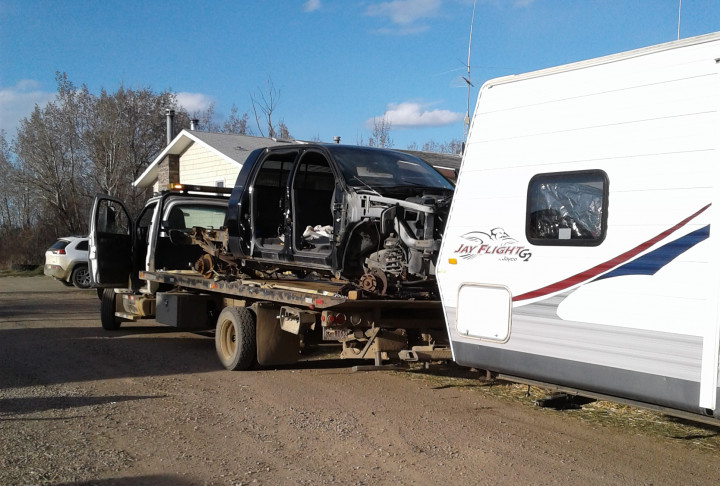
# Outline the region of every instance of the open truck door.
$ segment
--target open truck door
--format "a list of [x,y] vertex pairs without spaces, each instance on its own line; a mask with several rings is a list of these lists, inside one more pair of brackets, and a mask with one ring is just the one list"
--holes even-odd
[[110,196],[102,195],[96,195],[91,215],[89,239],[89,266],[92,285],[99,288],[106,287],[128,287],[132,270],[133,226],[128,211],[123,202]]

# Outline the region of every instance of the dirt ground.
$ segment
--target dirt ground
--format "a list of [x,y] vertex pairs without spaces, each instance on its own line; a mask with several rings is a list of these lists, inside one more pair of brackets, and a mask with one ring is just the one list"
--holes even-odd
[[716,440],[719,429],[701,428],[701,432],[667,436],[632,424],[619,426],[578,419],[572,412],[557,412],[528,405],[527,400],[503,399],[482,392],[472,380],[443,378],[453,368],[404,371],[352,372],[347,361],[325,359],[302,361],[293,367],[229,373],[220,367],[211,337],[171,331],[152,322],[124,325],[118,332],[106,332],[99,325],[99,302],[94,291],[79,291],[44,277],[0,277],[0,485],[42,484],[65,485],[276,485],[347,484],[351,485],[610,484],[625,485],[720,484],[720,448],[703,447],[703,440]]

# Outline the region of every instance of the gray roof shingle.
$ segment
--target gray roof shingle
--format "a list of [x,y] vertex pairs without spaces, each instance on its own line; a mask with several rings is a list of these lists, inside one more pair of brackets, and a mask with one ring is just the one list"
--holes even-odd
[[209,132],[193,131],[192,134],[197,138],[224,155],[241,164],[245,161],[250,152],[256,149],[265,147],[293,143],[289,141],[284,141],[262,137],[243,135]]

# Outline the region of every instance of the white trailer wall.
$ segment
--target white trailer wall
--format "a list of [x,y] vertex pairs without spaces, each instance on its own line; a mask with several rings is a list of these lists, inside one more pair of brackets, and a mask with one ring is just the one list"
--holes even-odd
[[[720,228],[715,203],[718,199],[720,126],[720,35],[715,34],[557,68],[487,82],[479,95],[438,266],[438,276],[455,357],[460,363],[606,393],[681,408],[717,410],[718,378],[720,267],[712,227]],[[595,246],[533,245],[526,236],[528,185],[535,175],[600,169],[608,176],[607,219],[604,240]],[[496,304],[488,317],[476,302],[497,298],[512,299],[511,318],[505,325]],[[477,253],[469,234],[479,235],[489,247],[523,247],[526,255]],[[499,324],[507,328],[507,339],[491,339]],[[650,275],[636,269],[647,263],[659,267]],[[668,377],[678,384],[677,393],[667,390]],[[501,297],[498,287],[507,289],[507,297]],[[457,295],[467,295],[465,307]]]

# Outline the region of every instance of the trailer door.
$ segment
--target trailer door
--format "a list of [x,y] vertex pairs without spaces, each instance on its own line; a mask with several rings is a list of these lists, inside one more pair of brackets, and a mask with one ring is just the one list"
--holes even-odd
[[457,316],[456,327],[458,332],[466,336],[501,343],[507,342],[510,338],[512,315],[512,299],[509,289],[503,286],[472,283],[462,283],[459,288],[457,299]]
[[123,202],[110,196],[98,195],[94,201],[91,215],[89,241],[89,264],[90,274],[94,287],[128,287],[132,268],[132,226],[128,211]]

